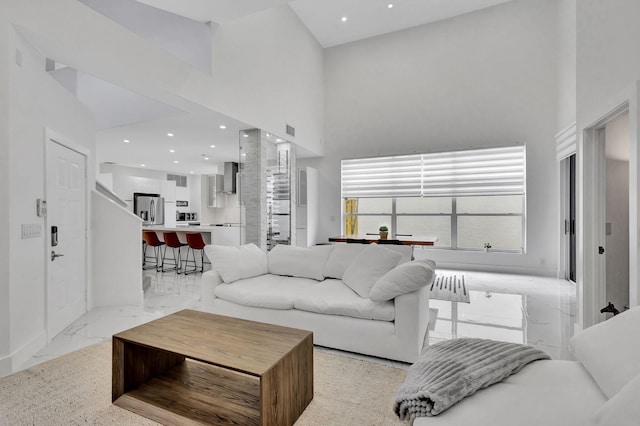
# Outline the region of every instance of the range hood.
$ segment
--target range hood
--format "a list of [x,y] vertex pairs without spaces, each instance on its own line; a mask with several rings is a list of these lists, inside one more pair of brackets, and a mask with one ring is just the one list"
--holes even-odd
[[236,187],[236,178],[238,171],[238,163],[234,162],[224,162],[224,193],[236,193],[237,188]]

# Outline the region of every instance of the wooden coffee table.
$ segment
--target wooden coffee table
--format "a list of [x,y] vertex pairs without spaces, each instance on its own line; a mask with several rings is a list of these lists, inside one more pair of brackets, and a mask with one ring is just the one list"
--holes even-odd
[[114,404],[161,423],[175,424],[292,425],[313,398],[313,332],[232,318],[190,310],[183,310],[113,336],[113,365],[112,398]]

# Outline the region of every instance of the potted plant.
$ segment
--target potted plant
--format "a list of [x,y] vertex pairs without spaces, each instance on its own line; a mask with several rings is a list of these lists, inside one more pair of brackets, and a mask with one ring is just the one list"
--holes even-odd
[[388,227],[384,225],[382,226],[380,226],[379,231],[380,239],[386,240],[388,236]]
[[491,248],[492,246],[490,242],[485,242],[484,245],[485,252],[488,252]]

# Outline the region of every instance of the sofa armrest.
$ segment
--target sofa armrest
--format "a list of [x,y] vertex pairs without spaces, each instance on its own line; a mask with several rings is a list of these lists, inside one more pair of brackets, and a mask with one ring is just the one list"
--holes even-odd
[[210,305],[216,298],[215,293],[215,289],[218,285],[224,283],[218,272],[214,270],[209,270],[202,273],[201,296],[201,301],[204,306]]
[[429,290],[427,285],[413,292],[397,296],[394,300],[395,306],[395,331],[397,336],[406,341],[417,342],[418,347],[416,349],[418,354],[422,352],[429,322]]

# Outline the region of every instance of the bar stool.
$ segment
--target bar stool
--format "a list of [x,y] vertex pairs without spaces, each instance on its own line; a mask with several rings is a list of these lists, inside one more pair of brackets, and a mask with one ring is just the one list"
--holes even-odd
[[[166,245],[164,249],[164,253],[162,259],[162,263],[161,268],[163,273],[164,272],[175,270],[179,275],[181,266],[181,247],[188,245],[183,243],[179,240],[176,232],[164,232],[163,237]],[[171,248],[173,255],[173,259],[167,257],[167,248]],[[169,269],[165,269],[165,263],[170,260],[170,264],[173,264],[173,267]],[[176,248],[177,250],[177,257],[176,254]]]
[[[153,266],[158,272],[162,265],[160,261],[160,247],[166,243],[160,241],[157,235],[154,231],[143,231],[143,269],[151,269]],[[154,251],[154,257],[150,257],[146,255],[147,247],[152,247]],[[153,260],[155,264],[151,266],[146,266],[148,260]]]
[[[188,248],[187,251],[187,255],[185,261],[185,266],[184,271],[185,275],[196,272],[202,272],[204,271],[204,263],[211,263],[204,261],[204,250],[203,250],[206,245],[202,237],[202,233],[187,233],[186,236]],[[198,271],[197,266],[195,255],[195,250],[201,250],[201,267],[199,271]],[[193,261],[189,260],[189,252],[191,251],[193,257]],[[188,269],[189,264],[193,263],[193,269]]]

